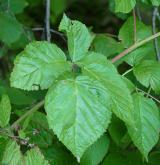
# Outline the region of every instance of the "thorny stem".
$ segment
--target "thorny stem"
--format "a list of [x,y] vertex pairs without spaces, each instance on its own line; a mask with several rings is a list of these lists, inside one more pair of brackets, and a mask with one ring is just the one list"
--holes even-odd
[[44,105],[44,100],[43,100],[37,104],[23,115],[11,125],[11,129],[12,127],[13,129],[22,121],[27,117],[32,114]]
[[160,36],[160,32],[157,33],[141,41],[135,43],[135,44],[128,48],[118,55],[111,60],[112,62],[113,63],[117,61],[129,53],[141,46],[156,38]]

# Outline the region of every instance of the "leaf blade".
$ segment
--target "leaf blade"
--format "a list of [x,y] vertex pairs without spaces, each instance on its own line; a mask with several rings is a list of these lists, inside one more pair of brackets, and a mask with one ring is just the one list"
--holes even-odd
[[139,94],[134,94],[133,97],[135,107],[134,111],[135,119],[135,127],[128,126],[128,128],[129,134],[134,143],[140,151],[144,156],[147,160],[147,158],[149,152],[157,142],[159,138],[160,126],[160,118],[159,111],[156,105],[153,100],[146,98]]
[[105,59],[105,61],[103,55],[97,53],[91,52],[80,62],[80,64],[82,68],[82,74],[86,76],[88,76],[98,81],[103,84],[104,87],[107,92],[111,97],[110,102],[112,102],[112,110],[115,115],[125,122],[129,124],[134,124],[133,117],[133,104],[130,92],[127,87],[124,81],[120,75],[119,76],[113,64],[109,61]]
[[67,33],[68,41],[68,45],[69,55],[70,55],[73,62],[74,62],[78,61],[84,57],[89,48],[92,41],[92,37],[87,28],[84,24],[78,21],[73,21],[71,20],[64,14],[60,24],[59,29],[61,31],[65,31]]
[[2,95],[2,98],[0,104],[0,126],[3,127],[7,126],[8,122],[9,123],[11,111],[11,107],[9,97],[6,95]]
[[30,164],[34,165],[38,165],[36,164],[41,165],[49,165],[48,161],[45,160],[43,155],[41,153],[39,149],[37,148],[33,148],[35,149],[32,149],[28,151],[27,150],[27,155],[25,157],[25,164],[28,165],[32,165]]
[[136,1],[134,0],[115,0],[115,10],[116,12],[129,13],[134,7],[136,3]]
[[110,107],[108,100],[108,96],[100,83],[96,81],[91,80],[86,76],[79,76],[75,79],[69,79],[61,81],[58,85],[50,89],[46,97],[45,102],[45,109],[47,113],[47,116],[50,128],[52,128],[54,132],[67,148],[79,159],[83,154],[86,149],[104,133],[110,121],[111,115]]
[[22,53],[18,56],[17,57],[15,61],[15,66],[12,73],[11,74],[10,80],[11,82],[11,86],[14,87],[26,90],[38,90],[40,86],[41,89],[45,89],[49,88],[55,79],[60,75],[66,71],[70,70],[70,65],[66,60],[65,54],[64,54],[62,50],[55,45],[44,41],[43,42],[35,41],[37,42],[30,43]]

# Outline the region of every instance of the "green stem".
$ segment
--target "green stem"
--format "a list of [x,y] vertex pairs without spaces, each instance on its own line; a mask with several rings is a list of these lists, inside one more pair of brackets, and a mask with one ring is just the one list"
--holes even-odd
[[11,128],[15,128],[15,126],[16,126],[27,117],[36,111],[41,107],[44,105],[44,100],[43,100],[37,104],[23,115],[17,120],[12,124]]
[[112,62],[113,63],[117,61],[121,58],[123,57],[134,50],[141,46],[154,39],[160,36],[160,32],[157,33],[141,41],[135,43],[135,44],[128,48],[118,55],[111,60]]
[[126,71],[126,72],[121,75],[124,76],[129,73],[134,69],[132,68]]
[[148,98],[151,91],[151,86],[150,86],[147,93],[146,97]]
[[147,95],[148,95],[148,97],[152,98],[154,100],[158,103],[160,104],[160,100],[159,100],[147,92],[144,91],[136,87],[136,91],[138,92],[138,91],[143,93]]

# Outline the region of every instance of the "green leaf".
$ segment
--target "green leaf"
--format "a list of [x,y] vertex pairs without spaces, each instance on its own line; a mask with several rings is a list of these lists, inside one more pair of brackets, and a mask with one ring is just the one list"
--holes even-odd
[[152,152],[149,156],[148,163],[144,164],[147,165],[159,165],[160,159],[160,151],[154,151],[156,152]]
[[20,165],[20,164],[22,161],[22,156],[20,150],[20,146],[15,142],[17,141],[10,140],[7,144],[5,149],[2,161],[2,165],[4,164],[5,165]]
[[30,143],[32,143],[41,148],[44,147],[42,148],[46,148],[51,145],[52,145],[53,139],[53,135],[52,130],[49,130],[48,123],[46,117],[46,115],[41,112],[35,112],[33,115],[33,116],[29,124],[26,129],[25,128],[28,137],[30,137]]
[[[138,63],[143,59],[145,58],[150,59],[156,59],[155,49],[154,46],[153,42],[150,42],[133,51],[123,58],[125,61],[131,65],[137,64]],[[119,32],[118,38],[122,41],[122,43],[124,46],[124,48],[128,48],[129,47],[135,43],[134,38],[134,19],[133,17],[129,17],[125,23],[124,23]],[[152,35],[152,31],[151,27],[147,26],[142,22],[137,19],[136,22],[136,41],[139,41],[144,39]]]
[[7,142],[7,138],[1,137],[0,135],[0,163],[2,160],[4,152]]
[[23,10],[28,4],[26,0],[1,0],[0,3],[0,9],[1,7],[2,11],[5,11],[12,12],[12,14],[15,13],[13,14],[18,14],[22,12]]
[[110,61],[106,60],[104,56],[100,54],[91,52],[93,53],[89,53],[80,63],[80,64],[82,68],[82,74],[85,75],[86,75],[98,81],[103,85],[109,96],[111,96],[110,101],[112,104],[112,110],[116,115],[118,117],[125,122],[129,124],[133,124],[133,104],[130,92],[121,76],[119,75],[113,65]]
[[38,148],[33,148],[35,149],[32,149],[28,151],[27,150],[27,155],[25,157],[25,165],[49,165],[48,161],[46,160],[45,160],[44,156],[43,156]]
[[12,11],[13,12],[16,14],[18,14],[22,12],[23,10],[28,4],[26,1],[27,0],[9,0],[9,7]]
[[133,70],[136,77],[138,81],[146,87],[152,86],[151,87],[156,93],[160,93],[160,63],[155,61],[148,60],[144,60],[146,61],[143,61],[135,66],[134,66]]
[[59,16],[58,15],[63,13],[67,5],[67,1],[65,0],[51,0],[51,10],[54,14],[55,16]]
[[[127,20],[122,26],[119,32],[118,38],[120,39],[118,40],[121,40],[124,46],[124,47],[128,47],[134,44],[134,19],[133,17],[129,17]],[[136,37],[137,41],[143,40],[144,39],[152,35],[152,33],[151,28],[145,25],[145,24],[138,20],[136,20]]]
[[85,55],[89,48],[92,41],[92,37],[86,26],[82,23],[78,21],[73,21],[71,20],[64,14],[60,24],[59,29],[61,31],[63,31],[67,33],[68,41],[68,46],[69,54],[73,62],[75,62],[81,60]]
[[96,165],[100,163],[103,159],[107,153],[109,148],[109,140],[108,136],[104,134],[104,135],[99,138],[93,145],[88,148],[82,157],[80,164],[83,165]]
[[113,141],[118,145],[119,145],[122,139],[125,135],[127,131],[125,126],[123,122],[115,116],[113,114],[112,118],[111,123],[109,126],[108,131]]
[[16,19],[16,18],[7,12],[3,12],[5,13],[0,13],[0,28],[1,26],[0,35],[0,41],[1,39],[4,43],[9,44],[13,43],[14,42],[19,38],[23,31],[22,26]]
[[5,94],[7,94],[9,97],[11,103],[15,105],[24,105],[31,104],[36,101],[36,97],[35,99],[34,95],[29,94],[25,91],[20,90],[15,88],[11,88],[5,85],[1,85],[0,83],[0,95]]
[[116,152],[118,151],[111,152],[108,154],[102,164],[103,165],[143,165],[142,159],[140,154],[138,152],[134,151],[130,150],[132,151],[127,151],[129,150],[126,151],[122,150],[124,151]]
[[134,106],[135,106],[134,110],[135,122],[135,127],[129,126],[128,127],[129,134],[134,143],[147,160],[148,154],[155,144],[158,142],[160,130],[160,116],[158,108],[153,100],[146,98],[139,94],[134,94],[133,96],[134,102]]
[[156,60],[155,48],[152,42],[150,43],[148,43],[143,46],[139,48],[138,48],[124,57],[125,63],[126,61],[129,65],[133,66],[139,63],[145,59],[152,60]]
[[76,165],[78,164],[77,161],[73,155],[67,150],[66,149],[62,144],[57,142],[56,140],[54,145],[53,145],[43,149],[42,151],[45,157],[46,159],[47,157],[47,159],[51,165]]
[[97,140],[105,131],[110,121],[111,115],[109,98],[104,87],[97,81],[93,80],[86,76],[79,76],[75,79],[68,79],[60,81],[57,85],[50,88],[48,93],[45,99],[45,109],[47,113],[47,117],[49,124],[50,128],[52,128],[54,132],[63,143],[76,157],[77,157],[78,161],[83,154],[85,150]]
[[101,164],[104,165],[126,165],[127,161],[126,163],[125,157],[124,159],[119,153],[110,153],[105,159],[103,163]]
[[15,64],[10,80],[11,82],[11,86],[14,87],[27,90],[38,90],[40,86],[41,89],[46,89],[50,87],[55,79],[60,75],[66,71],[70,69],[70,66],[66,59],[65,55],[62,50],[55,45],[44,41],[42,42],[36,41],[38,42],[33,42],[28,45],[23,52],[21,52],[18,57],[17,55],[14,65]]
[[134,0],[115,0],[115,11],[117,12],[128,13],[135,7],[136,1]]
[[136,89],[135,85],[133,84],[131,80],[125,77],[122,77],[127,86],[127,87],[130,91],[131,93],[135,91]]
[[11,109],[10,101],[8,96],[7,95],[3,95],[0,103],[0,127],[4,127],[8,125],[10,119]]
[[93,51],[94,51],[98,53],[100,53],[106,56],[107,57],[109,57],[116,54],[121,53],[119,52],[123,51],[123,46],[122,44],[118,42],[114,39],[110,37],[108,37],[104,34],[105,35],[99,35],[94,38],[92,45],[93,49],[92,47]]

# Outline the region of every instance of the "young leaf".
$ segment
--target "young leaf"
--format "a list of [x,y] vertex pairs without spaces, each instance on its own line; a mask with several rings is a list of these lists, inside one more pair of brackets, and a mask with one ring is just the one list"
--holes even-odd
[[99,138],[93,145],[88,148],[82,157],[81,160],[80,164],[83,165],[96,165],[100,163],[103,159],[107,153],[109,148],[109,140],[108,136],[104,134],[104,135]]
[[4,43],[9,44],[13,43],[14,42],[19,38],[23,31],[22,26],[16,19],[14,16],[13,16],[8,12],[3,12],[5,13],[0,13],[0,28],[1,26],[0,35],[0,41],[1,39]]
[[20,165],[22,161],[22,156],[20,150],[20,146],[17,146],[19,145],[15,142],[17,141],[10,140],[7,144],[5,149],[2,161],[2,164],[7,165]]
[[27,155],[25,157],[25,165],[49,165],[48,161],[46,160],[45,160],[44,156],[43,156],[38,148],[33,148],[35,149],[32,149],[28,151],[27,150]]
[[136,1],[134,0],[115,0],[115,10],[116,12],[129,13],[134,7],[136,3]]
[[158,108],[154,102],[153,100],[146,98],[139,94],[134,94],[133,96],[134,102],[134,106],[135,106],[134,110],[135,122],[135,127],[129,126],[128,127],[129,134],[134,143],[146,159],[147,159],[148,154],[155,144],[158,142],[160,130],[160,116]]
[[108,126],[111,117],[110,104],[109,97],[104,87],[97,81],[95,81],[86,76],[79,76],[75,79],[68,79],[60,81],[57,85],[50,88],[45,99],[45,109],[47,113],[47,116],[50,128],[52,128],[54,132],[63,143],[76,157],[77,157],[78,161],[83,154],[85,150],[97,140],[105,131]]
[[11,111],[11,107],[9,97],[6,95],[2,95],[2,98],[0,104],[0,127],[4,127],[7,126],[8,122],[9,123]]
[[67,33],[68,41],[68,45],[69,55],[70,55],[73,62],[74,62],[78,61],[84,57],[89,48],[92,41],[92,37],[90,33],[85,25],[78,21],[73,21],[71,20],[64,14],[60,24],[59,29],[61,31],[65,31]]
[[44,89],[45,89],[49,88],[55,79],[60,75],[66,71],[70,69],[70,66],[66,59],[65,55],[62,50],[55,45],[44,41],[42,42],[37,41],[29,44],[24,51],[20,53],[20,55],[16,57],[15,64],[15,66],[11,75],[10,82],[11,80],[11,86],[14,87],[27,90],[38,90],[39,88]]
[[136,77],[138,81],[146,87],[152,86],[151,87],[156,93],[160,93],[160,63],[155,61],[148,60],[144,60],[146,61],[143,61],[135,66],[134,66],[133,70]]
[[[107,94],[111,96],[111,98],[110,102],[112,102],[112,110],[115,115],[125,122],[129,124],[133,124],[133,104],[130,92],[121,76],[119,75],[113,65],[107,60],[103,60],[103,63],[101,59],[103,59],[103,55],[96,53],[90,53],[80,62],[82,67],[82,74],[90,77],[100,82],[104,87],[107,92]],[[97,60],[98,58],[100,59],[98,60]]]

